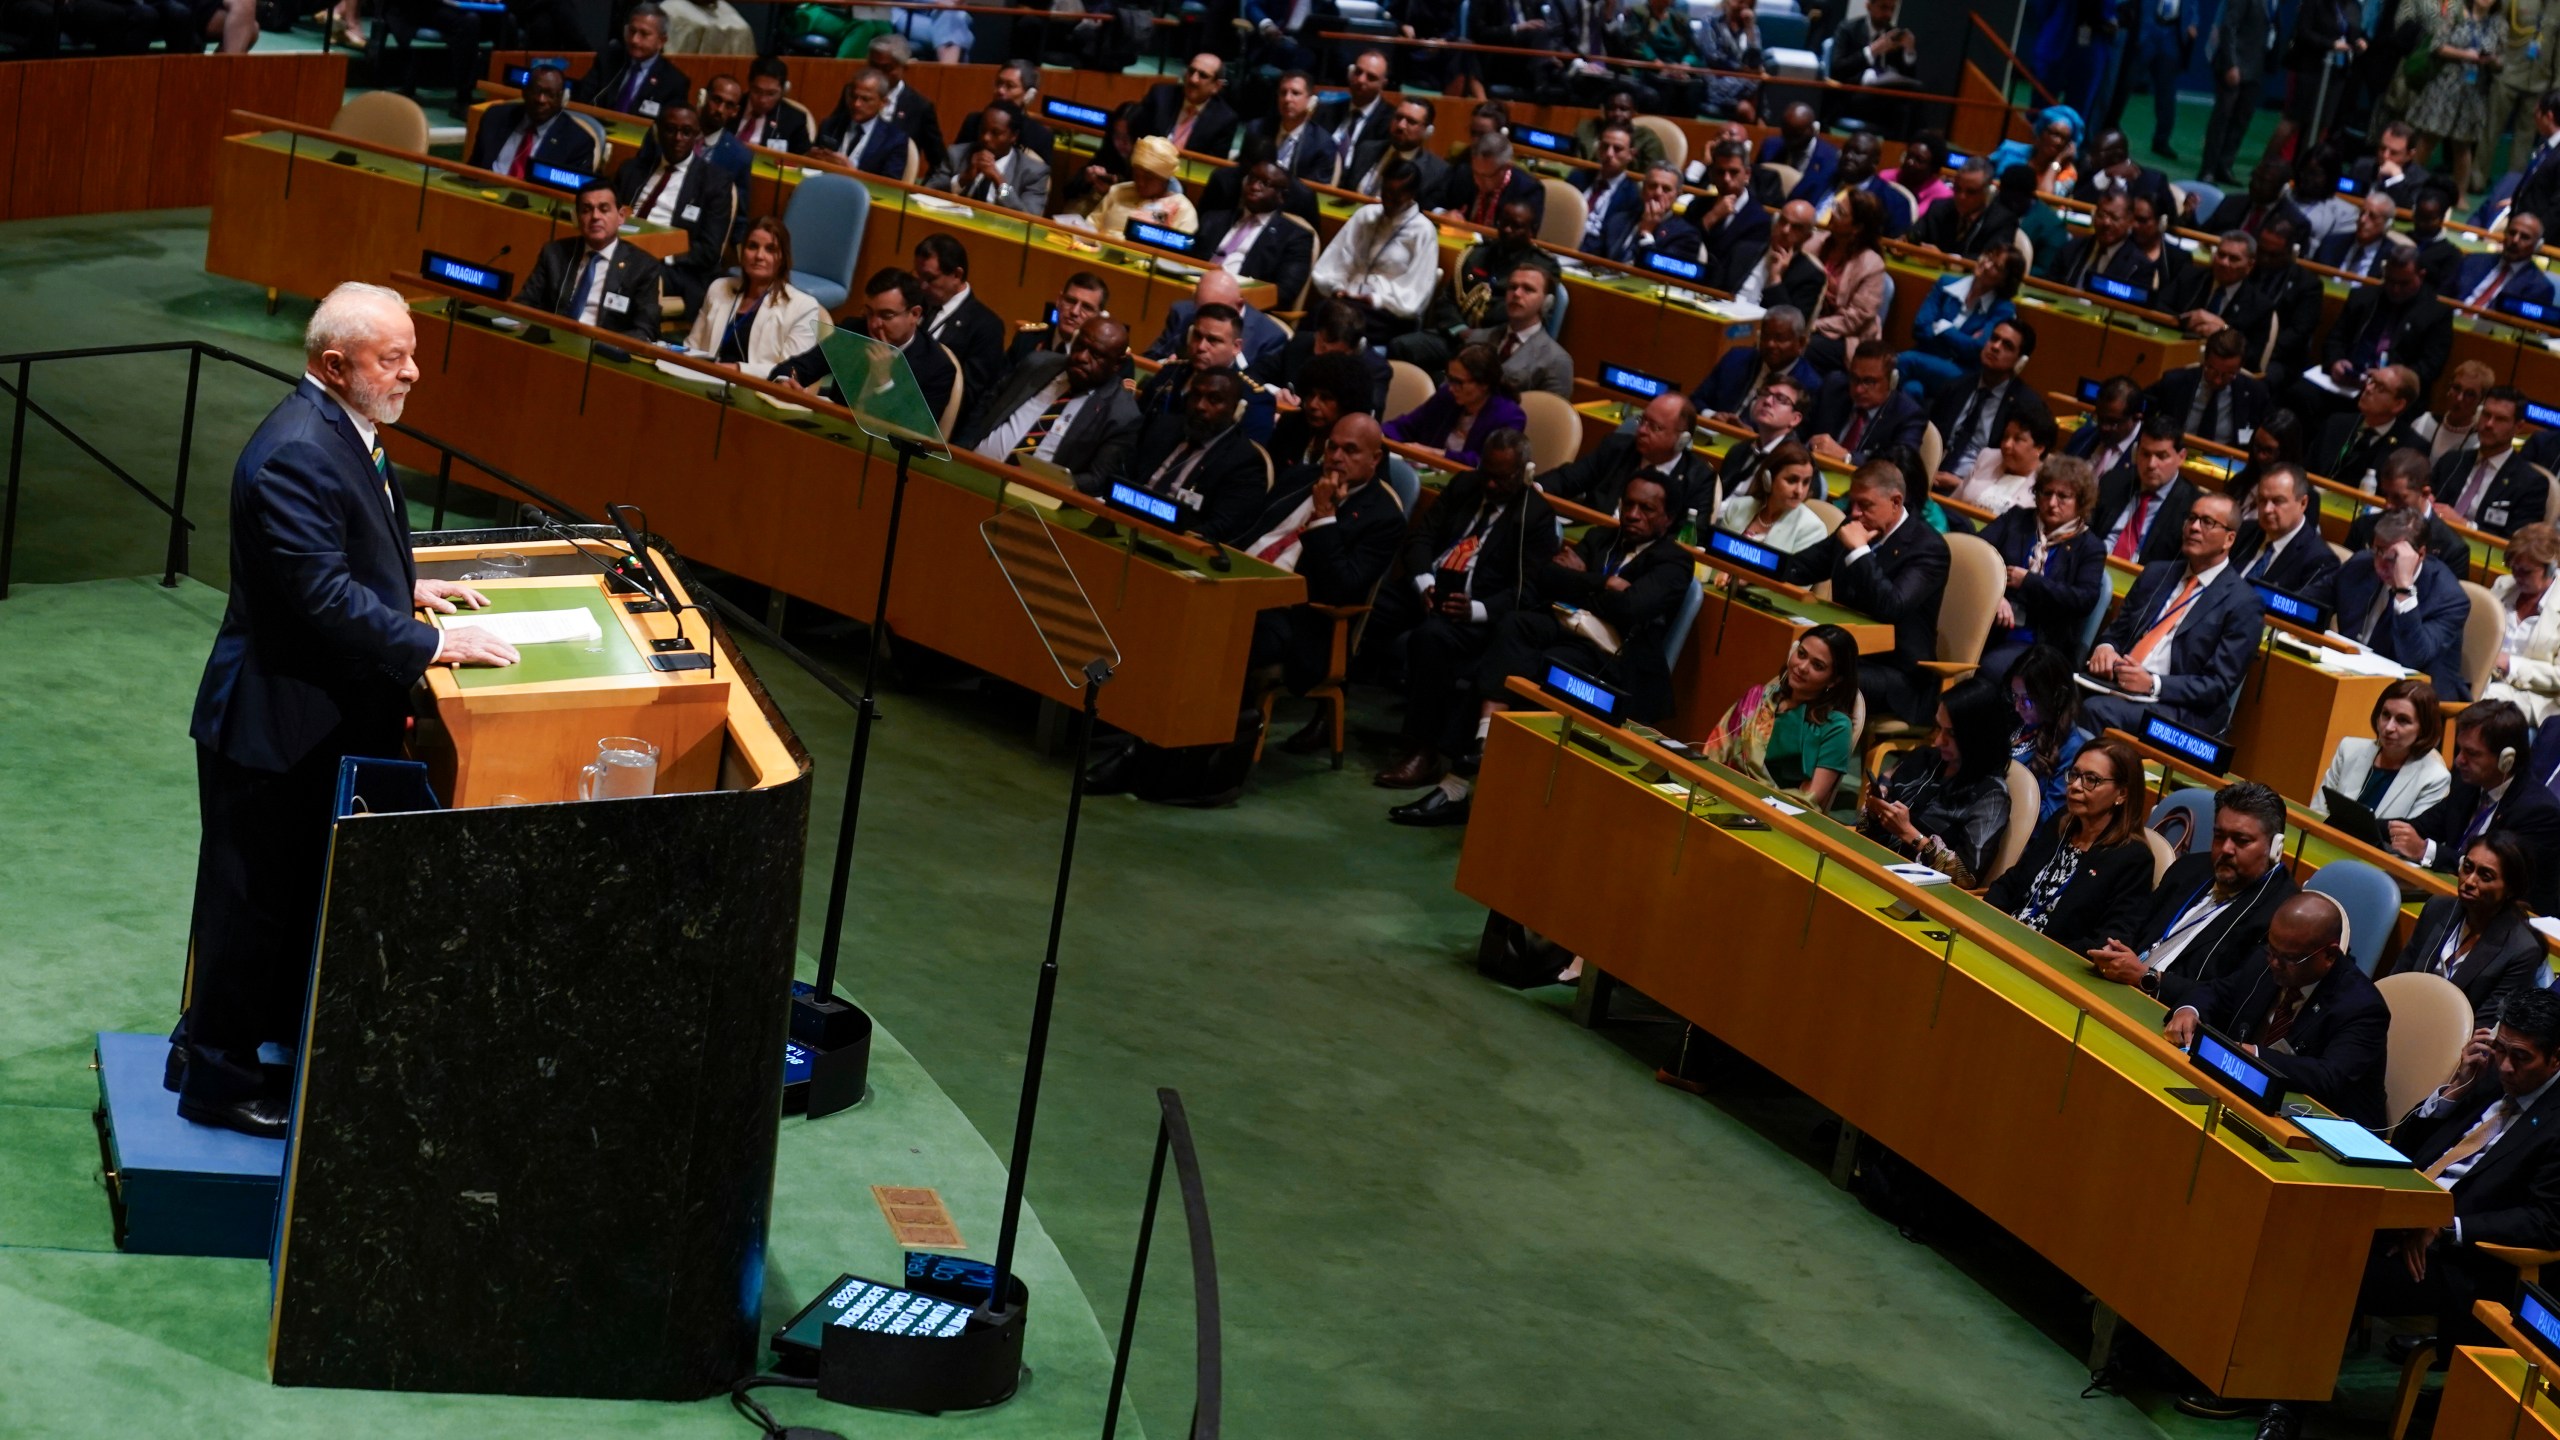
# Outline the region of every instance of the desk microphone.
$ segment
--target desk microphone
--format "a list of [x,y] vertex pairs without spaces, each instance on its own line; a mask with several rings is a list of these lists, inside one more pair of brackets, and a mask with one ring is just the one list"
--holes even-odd
[[604,574],[615,593],[637,592],[644,598],[636,604],[637,610],[642,612],[663,608],[662,603],[650,597],[648,587],[586,549],[583,543],[593,539],[581,534],[538,507],[528,505],[524,508],[535,518],[538,528],[568,543],[573,552],[586,558]]
[[639,562],[662,603],[674,619],[677,634],[671,639],[651,640],[652,648],[661,653],[651,656],[652,667],[664,671],[713,667],[716,662],[711,654],[669,654],[693,650],[692,643],[686,636],[682,616],[684,609],[702,607],[678,602],[674,586],[659,567],[639,528],[628,517],[637,507],[625,504],[607,503],[606,514],[620,532],[633,557]]

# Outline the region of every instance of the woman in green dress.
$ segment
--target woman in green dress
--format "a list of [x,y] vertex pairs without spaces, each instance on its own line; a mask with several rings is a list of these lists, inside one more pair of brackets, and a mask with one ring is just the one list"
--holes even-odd
[[1792,792],[1819,810],[1828,809],[1841,779],[1852,763],[1853,713],[1857,698],[1857,648],[1854,638],[1841,627],[1821,623],[1799,634],[1778,677],[1751,689],[1729,709],[1700,748],[1702,758],[1734,768],[1755,781]]

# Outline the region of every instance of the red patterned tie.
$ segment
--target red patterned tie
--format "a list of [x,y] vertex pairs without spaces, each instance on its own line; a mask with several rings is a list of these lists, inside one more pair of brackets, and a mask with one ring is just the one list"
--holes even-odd
[[2132,560],[2136,557],[2153,502],[2153,496],[2146,494],[2138,501],[2135,515],[2119,534],[2112,551],[2117,558]]
[[2302,1007],[2303,999],[2307,992],[2307,988],[2299,990],[2287,988],[2280,993],[2257,1043],[2263,1048],[2272,1046],[2284,1040]]

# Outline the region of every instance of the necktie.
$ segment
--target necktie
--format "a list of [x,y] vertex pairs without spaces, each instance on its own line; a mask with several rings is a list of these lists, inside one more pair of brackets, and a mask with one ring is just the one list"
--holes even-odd
[[2191,603],[2199,584],[2197,578],[2191,574],[2184,579],[2176,597],[2153,624],[2137,641],[2128,658],[2137,666],[2143,665],[2160,644],[2168,638],[2185,610]]
[[1277,565],[1281,556],[1291,547],[1297,544],[1308,526],[1303,523],[1278,534],[1256,554],[1256,558],[1266,563]]
[[2284,1041],[2301,1010],[2308,987],[2299,990],[2287,988],[2280,993],[2257,1042],[2262,1049]]
[[1275,157],[1276,162],[1285,170],[1291,170],[1295,152],[1301,135],[1302,128],[1288,132],[1282,139]]
[[646,222],[652,213],[659,199],[674,176],[674,167],[669,164],[663,164],[634,213],[634,218]]
[[1986,388],[1978,385],[1957,418],[1952,432],[1947,438],[1952,448],[1948,459],[1957,463],[1969,462],[1972,451],[1980,448],[1971,444],[1982,404],[1987,392]]
[[2235,287],[2224,286],[2216,289],[2208,306],[2210,313],[2218,317],[2223,316],[2227,305],[2234,296]]
[[2490,307],[2511,276],[2512,267],[2502,262],[2493,271],[2490,282],[2474,297],[2472,303],[2483,308]]
[[507,172],[512,178],[525,179],[529,172],[530,157],[535,150],[538,136],[536,131],[529,123],[520,133],[515,154]]
[[2456,501],[2456,508],[2466,520],[2472,520],[2490,482],[2499,468],[2498,459],[2484,457],[2475,467],[2474,473]]
[[870,126],[870,122],[861,122],[854,125],[848,133],[844,154],[844,158],[858,166]]
[[614,109],[629,112],[633,106],[650,63],[645,61],[631,65]]
[[590,254],[565,314],[571,319],[582,323],[588,307],[589,296],[596,282],[604,260],[604,251],[595,251]]
[[1845,447],[1853,456],[1857,454],[1868,428],[1870,413],[1862,410],[1854,413],[1844,436]]
[[2355,637],[2359,644],[2369,646],[2373,643],[2372,637],[2380,622],[2385,609],[2391,603],[2392,595],[2388,589],[2382,589],[2378,593]]
[[2496,798],[2485,791],[2472,818],[2461,838],[2461,845],[2465,847],[2487,828],[2496,807]]
[[2195,398],[2183,423],[2186,432],[2192,434],[2201,433],[2214,391],[2203,384],[2200,378]]
[[1338,165],[1346,167],[1353,161],[1358,132],[1363,122],[1362,113],[1346,109],[1341,133],[1336,137],[1338,153]]
[[1518,332],[1507,332],[1498,350],[1498,362],[1505,363],[1515,354],[1521,343]]
[[2253,581],[2263,578],[2271,567],[2272,562],[2277,553],[2277,543],[2272,540],[2263,545],[2245,574],[2245,578]]
[[2338,454],[2330,472],[2333,478],[2354,479],[2344,473],[2348,457],[2369,442],[2374,433],[2367,427],[2357,426],[2351,433],[2347,441]]
[[1177,150],[1187,148],[1192,131],[1197,118],[1197,111],[1185,111],[1179,118],[1167,137]]
[[1260,226],[1245,219],[1240,219],[1222,240],[1213,257],[1219,264],[1244,251],[1249,240],[1258,236]]
[[2500,1135],[2514,1108],[2513,1099],[2502,1096],[2462,1138],[2422,1172],[2429,1180],[2440,1181],[2447,1170],[2475,1156]]
[[2137,556],[2155,499],[2153,495],[2146,493],[2136,501],[2134,515],[2119,532],[2111,553],[2118,558],[2133,560]]
[[1071,397],[1063,394],[1039,415],[1011,451],[1011,458],[1017,460],[1034,454],[1057,422]]
[[370,459],[376,471],[386,506],[390,507],[394,503],[389,481],[387,457],[377,437],[369,448]]

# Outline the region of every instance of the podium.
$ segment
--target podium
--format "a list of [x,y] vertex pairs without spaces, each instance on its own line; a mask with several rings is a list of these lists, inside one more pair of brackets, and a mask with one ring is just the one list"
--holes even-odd
[[[491,551],[524,557],[522,578],[475,582],[502,608],[592,608],[604,639],[529,647],[519,668],[431,672],[413,751],[447,809],[354,808],[335,822],[273,1252],[269,1363],[276,1384],[670,1400],[711,1397],[754,1370],[810,789],[810,761],[735,650],[698,617],[686,627],[715,668],[662,674],[645,662],[677,617],[631,613],[587,554],[533,530],[421,536],[420,574],[447,579],[484,571]],[[662,757],[656,794],[574,804],[577,774],[601,737],[651,738]]]

